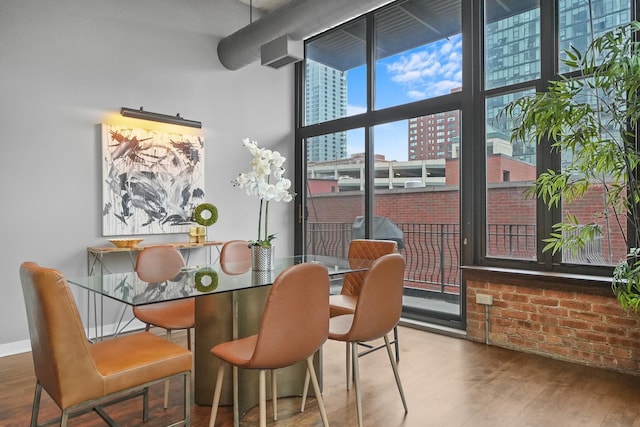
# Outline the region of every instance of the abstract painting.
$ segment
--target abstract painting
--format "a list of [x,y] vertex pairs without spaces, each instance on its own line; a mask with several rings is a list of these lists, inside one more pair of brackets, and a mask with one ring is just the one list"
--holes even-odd
[[103,199],[102,212],[104,236],[176,233],[188,232],[193,208],[204,201],[204,139],[198,135],[179,132],[175,133],[103,124],[102,130],[103,182]]

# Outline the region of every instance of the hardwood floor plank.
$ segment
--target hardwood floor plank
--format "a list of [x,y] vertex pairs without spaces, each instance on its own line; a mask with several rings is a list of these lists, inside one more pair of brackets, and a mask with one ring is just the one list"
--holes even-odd
[[[410,412],[405,415],[385,350],[377,351],[360,359],[365,425],[392,427],[436,427],[591,426],[640,426],[640,378],[615,372],[592,368],[413,329],[400,327],[401,358],[399,369]],[[21,427],[29,424],[35,382],[30,353],[0,358],[0,425]],[[324,398],[330,424],[339,427],[356,425],[355,392],[346,390],[344,376],[344,343],[326,342],[324,349]],[[150,422],[145,424],[141,418],[141,399],[137,398],[107,408],[109,415],[127,427],[157,426],[179,419],[181,414],[181,382],[172,380],[170,407],[166,410],[162,407],[163,385],[152,387],[150,391]],[[269,421],[269,426],[322,426],[315,399],[310,400],[304,413],[299,413],[300,397],[279,398],[278,422]],[[70,426],[103,427],[104,423],[95,413],[88,413],[71,419]],[[192,405],[192,427],[208,426],[210,407]],[[60,411],[44,392],[40,421],[58,416]],[[231,407],[221,407],[216,426],[233,426]],[[253,408],[242,418],[241,426],[258,425],[258,408]],[[184,344],[185,334],[174,333],[172,340]],[[271,404],[267,411],[268,420],[272,419]]]

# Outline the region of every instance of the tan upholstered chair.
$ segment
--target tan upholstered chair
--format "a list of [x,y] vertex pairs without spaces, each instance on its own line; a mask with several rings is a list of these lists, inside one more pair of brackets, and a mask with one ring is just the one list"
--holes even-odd
[[[271,287],[264,310],[258,334],[240,339],[219,344],[211,349],[211,353],[223,361],[240,368],[249,369],[259,369],[259,392],[260,426],[266,426],[266,371],[290,366],[306,359],[308,375],[310,375],[318,401],[323,425],[328,425],[325,409],[313,365],[313,355],[327,339],[329,318],[328,296],[329,292],[329,280],[326,266],[310,263],[304,263],[290,267],[279,274]],[[214,427],[223,381],[224,365],[220,364],[218,371],[209,426]],[[272,402],[274,406],[274,420],[277,419],[277,392],[272,374]],[[234,392],[234,404],[237,408],[237,394]]]
[[220,254],[220,264],[223,272],[230,275],[243,273],[247,271],[251,268],[251,252],[248,241],[244,240],[230,240],[223,244]]
[[[404,274],[404,257],[398,253],[391,253],[383,256],[375,260],[365,275],[355,309],[354,313],[336,316],[330,319],[329,339],[340,341],[344,341],[352,346],[352,361],[354,373],[358,422],[358,426],[362,427],[362,394],[359,377],[359,367],[357,349],[358,343],[380,338],[384,338],[385,345],[405,411],[408,411],[407,406],[400,379],[387,334],[396,326],[401,316]],[[305,379],[303,402],[303,409],[308,385]]]
[[[187,347],[191,350],[191,335],[190,330],[195,326],[195,306],[193,297],[188,299],[137,306],[133,310],[135,317],[146,324],[147,332],[152,325],[166,329],[168,338],[170,338],[172,330],[187,329]],[[174,278],[186,264],[179,250],[171,245],[155,245],[146,247],[139,253],[135,267],[137,274],[143,281],[151,283],[160,283]]]
[[146,387],[174,376],[184,376],[184,421],[172,425],[190,425],[190,374],[192,366],[192,354],[182,347],[147,332],[141,332],[91,344],[87,339],[74,298],[63,275],[56,270],[41,267],[32,262],[24,262],[20,268],[20,276],[27,314],[36,380],[31,426],[37,426],[41,394],[43,388],[62,411],[60,426],[66,426],[70,416],[94,409],[106,420],[108,419],[102,407],[115,400],[123,398],[143,389],[143,420],[147,420],[147,400]]
[[[146,324],[145,330],[149,331],[151,325],[166,329],[167,340],[171,338],[171,331],[185,329],[187,333],[187,347],[191,351],[191,329],[195,327],[195,301],[194,298],[136,306],[132,309],[135,317]],[[153,283],[162,283],[175,277],[185,265],[184,259],[178,249],[171,245],[155,245],[146,247],[138,254],[135,270],[142,281]],[[168,391],[169,385],[168,380],[165,384],[165,393],[164,408],[168,407]]]
[[[330,316],[333,317],[344,314],[353,314],[366,272],[362,271],[345,274],[340,294],[330,296]],[[349,246],[348,257],[354,259],[374,260],[384,255],[391,253],[398,252],[398,247],[396,241],[386,240],[362,239],[353,239]],[[346,349],[346,375],[347,389],[350,389],[351,379],[351,346],[347,344]],[[393,327],[393,332],[394,338],[391,342],[395,348],[396,362],[399,362],[399,344],[397,327]],[[368,343],[363,342],[359,344],[369,349],[359,353],[361,356],[385,347],[383,346],[374,346]]]

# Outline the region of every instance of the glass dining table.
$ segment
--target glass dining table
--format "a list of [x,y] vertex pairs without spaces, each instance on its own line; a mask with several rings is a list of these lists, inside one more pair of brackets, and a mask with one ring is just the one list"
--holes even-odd
[[[301,255],[275,259],[273,271],[253,271],[250,262],[217,263],[206,265],[185,267],[172,279],[159,283],[149,283],[140,279],[135,272],[101,274],[67,279],[68,283],[84,289],[95,296],[108,298],[132,306],[137,306],[195,297],[196,315],[194,354],[194,402],[200,405],[211,405],[219,360],[210,354],[210,349],[217,344],[257,333],[266,299],[271,285],[279,273],[290,266],[306,262],[319,263],[326,266],[330,277],[367,269],[372,261],[319,255]],[[221,405],[233,405],[233,384],[239,384],[239,410],[240,415],[258,404],[258,373],[251,370],[232,370],[228,367],[227,379],[234,374],[236,381],[227,381],[222,391]],[[301,396],[306,368],[304,362],[278,371],[278,396]],[[321,382],[321,352],[317,353],[315,360],[318,377]]]

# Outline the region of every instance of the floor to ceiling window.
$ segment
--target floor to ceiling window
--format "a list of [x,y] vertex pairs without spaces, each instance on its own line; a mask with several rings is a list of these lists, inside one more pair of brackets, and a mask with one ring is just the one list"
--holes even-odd
[[[620,0],[535,0],[499,1],[400,0],[306,41],[306,61],[297,67],[298,101],[296,183],[300,200],[296,250],[309,253],[346,254],[350,240],[358,237],[395,239],[406,259],[404,317],[464,328],[464,290],[461,285],[460,267],[463,263],[524,269],[569,271],[587,263],[595,274],[608,274],[606,270],[626,248],[618,248],[615,235],[583,253],[550,255],[542,252],[542,242],[568,206],[549,212],[524,192],[542,170],[562,167],[564,153],[552,153],[547,146],[509,140],[513,124],[501,119],[500,110],[513,99],[545,89],[547,82],[563,71],[562,50],[570,46],[583,49],[594,36],[631,19],[631,2]],[[600,212],[596,196],[582,200],[587,216]]]
[[462,56],[461,1],[408,0],[390,5],[307,41],[304,71],[302,125],[299,130],[305,163],[303,176],[305,197],[304,212],[303,250],[310,253],[346,254],[349,243],[353,238],[395,239],[406,261],[405,278],[405,317],[438,319],[460,326],[460,204],[459,200],[460,132],[462,82]]

